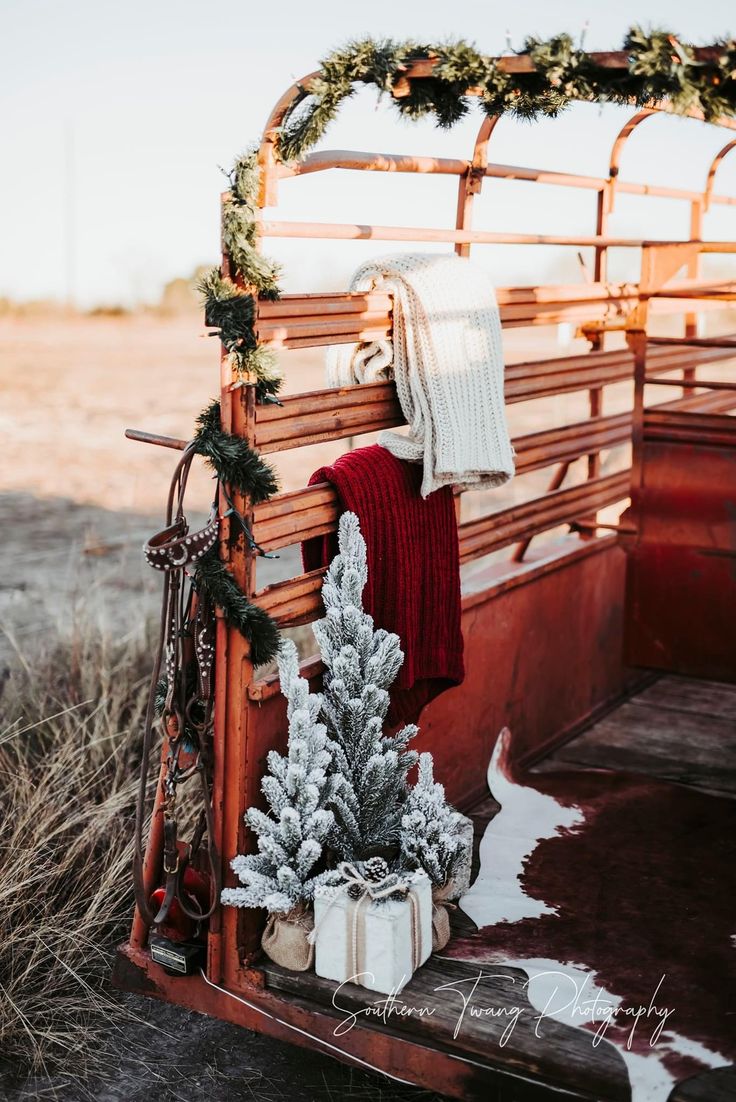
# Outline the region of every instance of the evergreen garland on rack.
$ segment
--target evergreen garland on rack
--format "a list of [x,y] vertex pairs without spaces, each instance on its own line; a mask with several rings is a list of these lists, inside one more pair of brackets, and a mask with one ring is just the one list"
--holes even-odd
[[[533,72],[510,73],[464,40],[436,45],[368,39],[351,42],[325,57],[318,75],[289,105],[278,134],[276,152],[284,162],[299,158],[320,140],[344,101],[353,95],[357,84],[373,84],[382,93],[388,93],[401,116],[414,119],[432,115],[439,127],[450,127],[469,113],[469,87],[479,91],[481,107],[489,117],[505,113],[528,120],[541,114],[554,117],[572,101],[627,103],[649,106],[668,100],[676,113],[699,109],[706,120],[736,114],[736,39],[722,40],[710,48],[706,60],[699,60],[692,45],[681,43],[676,35],[661,29],[646,31],[636,25],[627,32],[622,48],[628,56],[628,69],[606,68],[565,33],[546,39],[528,36],[517,56],[528,55],[536,65]],[[204,300],[206,324],[218,330],[236,374],[245,382],[254,382],[258,401],[275,401],[282,382],[274,352],[257,344],[254,328],[256,296],[270,301],[279,298],[280,266],[256,249],[259,176],[256,148],[240,155],[227,175],[231,186],[222,211],[222,241],[234,270],[248,289],[243,288],[214,267],[198,283]],[[433,58],[436,63],[431,76],[410,79],[406,95],[392,96],[410,61]]]
[[279,489],[278,478],[273,468],[251,447],[246,439],[224,431],[221,426],[221,414],[219,400],[213,400],[197,419],[197,430],[193,440],[194,450],[205,459],[219,480],[238,492],[247,496],[253,504],[258,504],[270,498]]
[[222,207],[222,241],[232,266],[248,289],[243,288],[224,275],[218,267],[205,272],[198,285],[205,307],[205,324],[217,330],[236,374],[245,382],[255,382],[257,400],[262,402],[275,401],[282,382],[276,355],[271,349],[258,345],[254,329],[255,311],[255,296],[268,300],[279,299],[280,266],[258,252],[256,246],[259,178],[256,149],[251,149],[238,158],[227,176],[230,182],[230,191]]
[[223,613],[228,624],[238,630],[250,643],[251,660],[255,667],[270,662],[277,654],[280,642],[280,635],[278,626],[265,610],[250,602],[219,557],[217,545],[198,560],[195,573],[195,581],[197,588],[204,592]]
[[278,283],[281,268],[278,264],[262,256],[256,248],[259,176],[256,149],[252,149],[239,157],[227,175],[230,182],[230,192],[223,206],[222,227],[223,244],[234,266],[247,284],[255,288],[261,297],[271,300],[278,299],[280,294]]
[[[254,383],[258,402],[276,401],[282,382],[276,355],[271,349],[258,345],[254,326],[256,311],[255,295],[268,299],[278,299],[278,265],[260,255],[255,247],[258,186],[258,169],[255,149],[237,159],[229,175],[231,191],[223,206],[222,240],[232,265],[249,290],[225,276],[218,267],[205,272],[198,285],[205,307],[205,324],[217,331],[235,373],[245,383]],[[251,447],[248,440],[222,430],[220,402],[215,399],[198,417],[193,446],[215,473],[228,498],[231,491],[245,495],[253,505],[269,499],[279,489],[275,470]],[[249,641],[254,665],[266,664],[275,657],[281,641],[277,624],[265,611],[248,600],[214,547],[196,563],[195,585],[221,609],[229,625],[238,629]],[[235,517],[250,549],[262,553],[245,522],[230,503],[229,513]]]
[[495,59],[484,57],[471,45],[462,40],[434,46],[412,42],[376,41],[369,39],[352,42],[328,55],[321,63],[319,74],[288,107],[278,135],[277,152],[283,161],[297,159],[320,140],[344,101],[353,95],[356,83],[374,84],[380,92],[392,94],[410,61],[431,58],[437,61],[431,77],[411,78],[408,94],[392,99],[399,114],[413,119],[432,114],[440,127],[449,127],[467,114],[469,107],[468,88],[479,89],[482,109],[491,117],[506,112],[518,117],[555,116],[572,101],[607,102],[651,106],[667,98],[675,112],[700,110],[706,120],[736,113],[736,40],[717,41],[706,60],[699,60],[692,45],[684,44],[672,33],[661,28],[647,32],[638,26],[631,27],[621,47],[628,56],[628,69],[603,67],[566,33],[545,40],[529,36],[518,54],[531,56],[536,69],[531,72],[508,73]]
[[[251,503],[257,504],[270,498],[278,489],[278,479],[275,471],[249,444],[248,440],[222,430],[220,404],[216,399],[199,415],[193,443],[194,451],[205,459],[226,492],[233,491],[246,495]],[[256,665],[266,664],[275,657],[279,647],[280,637],[277,624],[264,610],[250,602],[220,558],[216,545],[197,562],[195,569],[195,584],[198,589],[209,596],[215,605],[221,608],[228,624],[241,632],[250,643],[252,662]],[[247,526],[241,519],[241,529],[251,549],[259,551]]]

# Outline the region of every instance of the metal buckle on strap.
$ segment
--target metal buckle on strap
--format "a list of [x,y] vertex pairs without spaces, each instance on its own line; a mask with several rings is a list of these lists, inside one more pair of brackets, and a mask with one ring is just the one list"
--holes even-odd
[[166,854],[164,854],[163,869],[167,875],[175,875],[178,873],[180,866],[180,853],[177,851],[175,864],[173,868],[168,865]]

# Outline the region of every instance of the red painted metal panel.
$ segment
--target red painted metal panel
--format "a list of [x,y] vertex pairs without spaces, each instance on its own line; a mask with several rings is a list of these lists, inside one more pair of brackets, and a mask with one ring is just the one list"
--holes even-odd
[[445,784],[449,799],[465,809],[487,794],[486,771],[498,732],[506,725],[513,729],[515,754],[527,763],[563,740],[610,701],[619,697],[634,683],[623,662],[623,609],[625,556],[614,537],[579,545],[575,556],[529,563],[519,575],[465,602],[463,621],[466,675],[463,685],[444,693],[429,704],[421,714],[416,748],[433,752],[437,777]]
[[725,415],[660,414],[645,416],[642,452],[642,480],[633,512],[639,534],[630,552],[628,571],[627,657],[633,664],[715,679],[736,681],[736,420]]
[[647,543],[636,549],[631,556],[629,570],[629,594],[631,618],[627,635],[627,652],[631,663],[720,681],[736,681],[736,550],[726,558],[710,551],[667,544]]

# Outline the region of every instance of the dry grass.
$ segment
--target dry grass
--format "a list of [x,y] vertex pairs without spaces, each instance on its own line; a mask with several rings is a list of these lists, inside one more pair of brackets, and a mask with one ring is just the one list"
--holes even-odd
[[17,667],[6,673],[0,705],[0,870],[0,1053],[17,1075],[74,1071],[81,1084],[103,1061],[112,1031],[126,1013],[123,1004],[107,992],[112,945],[124,935],[131,916],[130,857],[139,736],[145,702],[150,653],[144,642],[113,644],[79,628],[67,642],[59,642],[32,663],[19,653]]

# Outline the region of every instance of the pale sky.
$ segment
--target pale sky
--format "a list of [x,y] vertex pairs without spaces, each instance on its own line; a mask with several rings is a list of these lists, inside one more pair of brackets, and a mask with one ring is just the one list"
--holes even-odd
[[[156,300],[164,281],[218,259],[218,195],[224,184],[218,169],[257,138],[274,101],[292,80],[310,71],[328,50],[362,34],[434,41],[464,36],[486,53],[504,52],[507,28],[516,47],[527,34],[579,33],[588,18],[587,48],[617,48],[631,22],[668,26],[686,39],[704,44],[734,29],[733,5],[725,0],[653,0],[600,5],[574,0],[502,4],[489,0],[452,4],[435,0],[372,0],[369,6],[322,0],[254,4],[229,0],[75,0],[0,0],[0,107],[2,126],[0,189],[0,294],[20,298],[63,298],[70,286],[79,305]],[[452,226],[456,181],[334,172],[284,183],[275,217]],[[559,119],[528,125],[503,119],[494,136],[491,160],[604,175],[611,142],[627,114],[623,109],[578,104]],[[711,126],[660,117],[645,123],[628,145],[622,176],[702,188],[709,161],[730,135]],[[322,147],[468,156],[480,113],[446,135],[429,124],[399,123],[370,89],[357,96],[328,134]],[[594,197],[589,193],[491,181],[476,216],[477,227],[535,232],[593,232]],[[272,242],[267,250],[286,259],[288,289],[339,288],[358,261],[382,248],[373,243]],[[486,247],[477,252],[501,282],[541,282],[542,271],[572,274],[576,264],[569,250]],[[611,230],[620,235],[680,236],[688,231],[685,205],[622,197]],[[734,236],[736,208],[710,214],[706,236]],[[719,169],[718,191],[736,193],[736,156]],[[623,257],[615,262],[624,277],[631,274]]]

